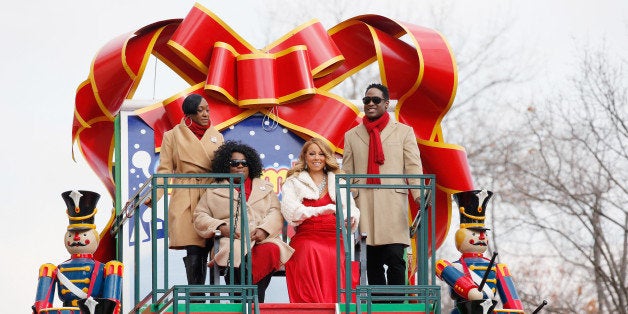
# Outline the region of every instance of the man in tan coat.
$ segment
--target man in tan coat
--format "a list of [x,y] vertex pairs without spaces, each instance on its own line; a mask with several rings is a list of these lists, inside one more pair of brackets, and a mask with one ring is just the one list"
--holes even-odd
[[[420,155],[415,135],[412,128],[399,122],[392,120],[386,111],[389,103],[388,88],[381,84],[370,84],[363,99],[365,116],[361,124],[348,131],[345,135],[342,169],[349,174],[422,174]],[[407,280],[405,248],[410,245],[408,214],[408,189],[387,189],[370,188],[353,190],[356,203],[361,212],[360,221],[360,233],[367,233],[367,271],[368,283],[374,285],[405,285]],[[353,184],[407,184],[401,179],[385,178],[353,179]],[[419,195],[418,190],[412,190],[412,196],[418,203]],[[408,180],[410,184],[420,184],[419,179]],[[385,274],[384,265],[388,267]]]

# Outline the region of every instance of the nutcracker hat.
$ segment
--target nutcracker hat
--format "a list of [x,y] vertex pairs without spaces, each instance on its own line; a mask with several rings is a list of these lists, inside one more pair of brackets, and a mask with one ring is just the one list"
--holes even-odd
[[77,190],[63,192],[61,195],[65,202],[67,207],[67,213],[69,220],[68,230],[76,230],[95,229],[94,219],[97,211],[96,205],[101,195],[93,191]]
[[466,191],[453,194],[453,197],[459,207],[460,219],[460,228],[483,230],[489,230],[484,224],[486,211],[489,200],[493,194],[493,192],[486,190],[472,190],[470,191]]

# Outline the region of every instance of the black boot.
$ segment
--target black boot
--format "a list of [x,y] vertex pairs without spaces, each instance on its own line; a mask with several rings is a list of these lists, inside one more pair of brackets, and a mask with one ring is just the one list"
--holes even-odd
[[259,303],[264,303],[266,290],[268,287],[273,276],[274,271],[270,273],[263,278],[257,283],[256,284],[258,288],[258,299]]
[[[182,258],[186,269],[188,285],[204,285],[207,272],[207,255],[188,255]],[[189,294],[192,296],[205,296],[205,294],[201,292],[193,292]],[[205,303],[205,300],[192,300],[191,303]]]

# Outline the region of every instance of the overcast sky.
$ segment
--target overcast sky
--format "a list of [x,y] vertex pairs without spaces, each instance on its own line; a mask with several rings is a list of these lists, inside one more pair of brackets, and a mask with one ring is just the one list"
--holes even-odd
[[[61,240],[68,222],[60,193],[72,189],[92,190],[102,194],[97,228],[102,229],[112,202],[103,186],[76,150],[77,163],[71,159],[71,128],[76,87],[87,77],[92,59],[105,43],[119,35],[163,19],[183,18],[193,6],[194,1],[130,0],[86,1],[56,1],[14,1],[0,9],[0,38],[2,45],[0,52],[0,81],[2,117],[0,132],[3,147],[0,162],[6,168],[1,173],[0,236],[2,240],[0,264],[0,296],[5,310],[27,311],[34,300],[39,265],[47,262],[57,264],[69,258]],[[580,1],[554,0],[510,1],[502,0],[462,1],[450,1],[459,6],[469,6],[459,18],[470,25],[495,18],[495,8],[506,6],[510,17],[514,17],[513,42],[524,43],[525,52],[544,60],[553,60],[542,69],[541,79],[557,79],[566,68],[573,66],[570,56],[574,49],[574,39],[594,42],[605,36],[610,49],[626,49],[627,37],[627,3],[621,0]],[[206,1],[198,1],[215,13],[251,43],[260,48],[267,44],[261,41],[260,26],[265,23],[257,15],[266,1]],[[136,98],[152,98],[151,92],[137,93]],[[421,26],[422,21],[407,21]],[[312,5],[312,1],[303,1],[303,5]],[[417,10],[421,9],[421,1],[417,1]],[[387,1],[385,5],[392,5],[395,1]]]

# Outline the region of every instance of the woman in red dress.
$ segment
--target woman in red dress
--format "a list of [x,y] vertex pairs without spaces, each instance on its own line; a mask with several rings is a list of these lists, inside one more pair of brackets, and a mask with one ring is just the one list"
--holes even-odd
[[[335,175],[341,171],[337,161],[328,145],[320,139],[312,138],[304,144],[298,160],[293,168],[289,170],[286,181],[282,188],[282,214],[287,221],[295,227],[296,232],[289,244],[295,251],[290,260],[285,264],[286,272],[286,278],[290,302],[295,303],[337,303],[337,284],[336,233],[335,229],[336,214]],[[351,197],[348,201],[351,212],[351,230],[355,231],[359,217],[359,211]],[[341,260],[341,282],[344,282],[344,256]],[[347,200],[343,200],[343,214],[347,217]],[[343,197],[347,192],[341,192]]]

